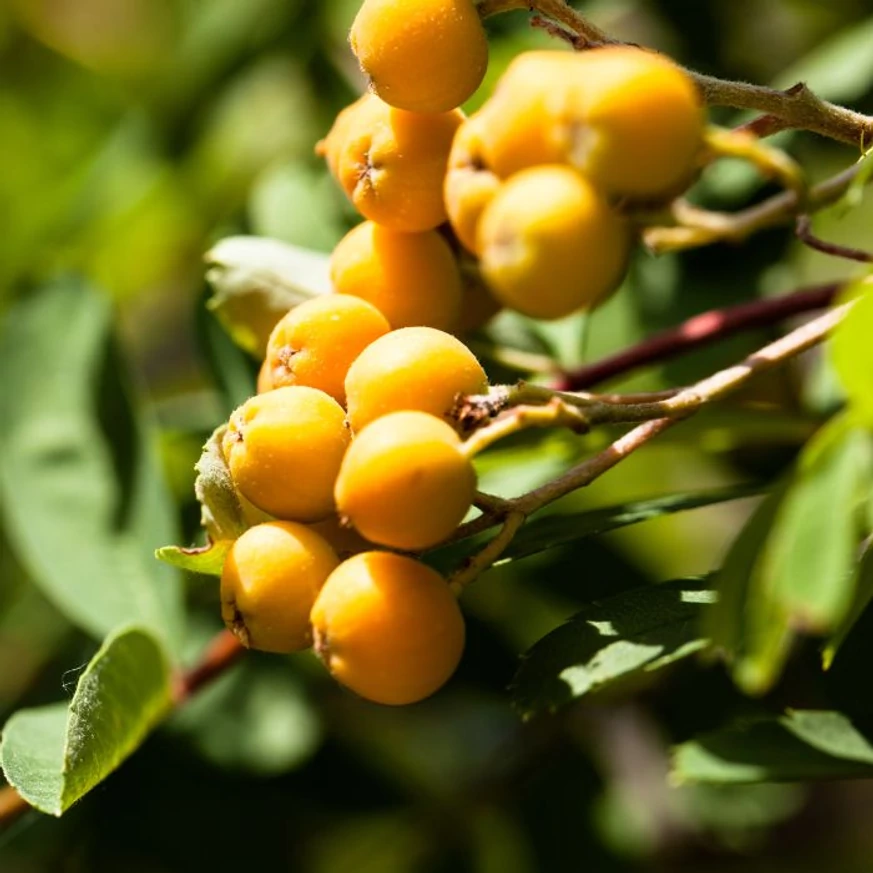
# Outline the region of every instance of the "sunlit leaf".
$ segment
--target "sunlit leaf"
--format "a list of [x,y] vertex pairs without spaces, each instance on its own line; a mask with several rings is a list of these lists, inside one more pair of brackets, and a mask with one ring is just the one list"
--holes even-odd
[[867,736],[842,713],[830,711],[796,710],[779,717],[764,718],[713,731],[677,746],[673,751],[672,778],[679,782],[744,783],[865,778],[873,777],[873,746]]
[[0,759],[6,778],[31,805],[46,813],[59,816],[111,773],[134,751],[170,708],[172,701],[169,665],[159,642],[145,629],[127,628],[110,635],[80,677],[72,703],[22,710],[12,716],[3,729]]
[[701,634],[699,618],[715,598],[704,580],[678,580],[634,589],[611,598],[590,604],[565,624],[543,638],[526,654],[512,685],[513,700],[520,711],[529,716],[541,711],[550,711],[590,693],[632,677],[653,672],[704,649],[709,643]]
[[836,330],[829,346],[833,363],[841,383],[849,399],[855,414],[869,425],[873,425],[873,342],[869,341],[873,333],[873,276],[848,286],[843,295],[844,300],[855,300],[851,309]]
[[169,564],[192,573],[217,576],[221,575],[225,559],[232,545],[232,540],[220,540],[201,547],[186,548],[178,546],[165,546],[156,550],[156,557]]

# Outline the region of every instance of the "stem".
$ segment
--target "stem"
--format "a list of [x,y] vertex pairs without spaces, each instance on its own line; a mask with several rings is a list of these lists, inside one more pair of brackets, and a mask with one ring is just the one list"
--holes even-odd
[[449,577],[448,582],[453,592],[458,596],[464,588],[495,563],[509,545],[514,537],[525,521],[526,515],[517,509],[513,509],[506,514],[500,531],[482,550],[468,560],[465,565]]
[[866,251],[829,242],[818,237],[813,234],[811,224],[811,219],[809,215],[799,215],[796,220],[795,233],[798,239],[810,248],[826,254],[864,263],[873,263],[873,254]]
[[[174,707],[179,707],[204,687],[223,673],[238,660],[245,650],[233,634],[229,631],[223,630],[214,637],[207,646],[200,660],[190,669],[181,673],[176,679],[173,696]],[[10,785],[0,787],[0,826],[7,826],[30,808],[28,802]]]
[[636,345],[593,363],[568,372],[553,382],[551,387],[560,391],[574,391],[583,390],[641,367],[669,359],[752,328],[767,326],[799,314],[830,306],[841,286],[837,282],[805,289],[780,297],[756,301],[704,312],[647,339]]

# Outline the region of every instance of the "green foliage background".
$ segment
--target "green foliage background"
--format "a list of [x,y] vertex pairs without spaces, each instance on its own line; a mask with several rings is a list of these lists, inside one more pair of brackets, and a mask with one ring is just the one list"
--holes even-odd
[[[366,704],[337,688],[308,654],[285,659],[253,654],[168,720],[122,768],[58,821],[32,812],[0,838],[3,873],[273,869],[318,873],[434,871],[827,871],[867,873],[873,860],[869,782],[777,785],[772,780],[868,776],[873,759],[864,723],[871,713],[863,643],[850,636],[826,686],[804,680],[817,654],[802,647],[795,670],[764,700],[742,698],[720,667],[697,660],[708,581],[764,490],[786,471],[807,439],[844,398],[827,360],[817,356],[754,383],[741,397],[678,427],[584,491],[565,499],[515,543],[517,560],[493,569],[464,596],[470,642],[457,678],[436,698],[400,711]],[[154,634],[172,656],[190,664],[219,625],[215,579],[182,575],[150,558],[154,547],[199,537],[192,468],[207,436],[252,389],[256,364],[234,346],[204,305],[203,253],[221,237],[248,232],[327,252],[356,219],[313,154],[313,145],[362,86],[344,38],[358,0],[76,0],[13,0],[0,6],[0,342],[0,721],[22,708],[70,702],[80,674],[110,631],[105,651],[139,665],[142,720],[115,727],[133,747],[167,706],[170,682]],[[873,16],[865,1],[606,0],[578,5],[620,38],[658,47],[703,72],[784,86],[803,78],[823,97],[873,112]],[[760,235],[739,249],[722,246],[680,257],[638,258],[626,287],[581,330],[579,318],[537,328],[523,342],[571,365],[609,353],[696,312],[853,274],[852,266],[808,251],[781,230]],[[55,758],[71,761],[64,784],[45,783],[46,806],[64,808],[112,768],[98,753],[100,731],[84,736],[61,707],[38,723],[18,715],[4,733],[4,768],[39,766],[15,756],[42,731]],[[604,443],[602,432],[583,439],[559,434],[526,436],[488,454],[480,465],[482,490],[511,496],[541,483]],[[768,339],[760,330],[624,380],[634,390],[682,384],[733,361]],[[518,12],[490,22],[492,64],[478,103],[514,53],[550,43]],[[726,162],[705,178],[695,196],[712,207],[734,208],[768,191],[746,169]],[[812,471],[791,510],[816,533],[816,511],[837,513],[855,474],[819,479]],[[830,210],[815,219],[819,235],[870,249],[873,206],[870,196],[854,210]],[[848,151],[799,134],[784,141],[816,180],[850,162]],[[90,668],[71,705],[76,713],[132,694]],[[854,615],[861,615],[873,576],[865,564]],[[849,394],[864,408],[870,391],[843,377]],[[604,683],[610,686],[568,710],[559,705]],[[729,566],[751,576],[735,544]],[[853,706],[853,720],[831,711],[835,702]],[[533,649],[516,676],[519,655],[554,630]],[[518,712],[560,710],[523,721]]]

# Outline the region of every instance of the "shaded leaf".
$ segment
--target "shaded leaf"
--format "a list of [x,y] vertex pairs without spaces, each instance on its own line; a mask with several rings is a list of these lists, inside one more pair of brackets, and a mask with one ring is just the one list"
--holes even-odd
[[317,748],[320,741],[320,724],[316,713],[307,702],[300,683],[289,664],[280,662],[277,667],[255,659],[248,658],[198,694],[172,720],[171,727],[188,738],[203,756],[220,767],[265,775],[285,772],[303,763]]
[[31,805],[46,813],[59,816],[113,771],[137,748],[152,729],[164,716],[172,704],[170,669],[162,646],[146,629],[128,628],[109,636],[79,679],[75,694],[69,706],[61,704],[19,711],[9,719],[3,730],[0,760],[6,778]]
[[67,279],[25,297],[8,312],[0,348],[0,370],[4,377],[0,395],[0,413],[4,422],[0,437],[4,462],[0,468],[0,485],[10,543],[36,582],[70,620],[100,638],[124,623],[146,625],[175,646],[182,635],[183,611],[179,573],[154,561],[154,547],[175,537],[174,512],[147,429],[134,413],[123,382],[123,368],[112,347],[110,309],[105,299],[80,282]]
[[542,711],[552,711],[587,694],[631,677],[658,670],[705,648],[709,643],[700,633],[700,616],[715,597],[706,587],[706,580],[685,579],[634,589],[612,598],[589,604],[569,621],[537,642],[525,656],[512,685],[513,701],[526,717]]
[[[748,497],[760,493],[760,486],[749,484],[710,491],[678,494],[577,513],[555,513],[533,518],[523,526],[510,545],[494,566],[498,566],[593,536],[674,513]],[[444,571],[453,569],[479,550],[495,534],[491,532],[439,549],[428,555],[428,562]]]
[[873,774],[873,744],[844,714],[831,711],[795,710],[782,716],[756,720],[705,734],[673,748],[672,775],[676,782],[744,783],[857,778],[871,778]]
[[216,292],[207,305],[217,316],[238,345],[255,355],[263,356],[267,340],[274,325],[290,308],[316,295],[331,292],[328,255],[267,238],[238,236],[223,239],[204,256],[208,266],[206,277]]

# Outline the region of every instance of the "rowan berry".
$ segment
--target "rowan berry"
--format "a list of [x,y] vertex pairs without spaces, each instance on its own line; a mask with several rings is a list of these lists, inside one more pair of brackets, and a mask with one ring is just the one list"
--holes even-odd
[[438,232],[403,233],[366,221],[351,230],[334,249],[331,260],[331,276],[336,290],[341,293],[360,297],[379,309],[393,328],[420,326],[448,329],[454,325],[459,313],[462,294],[461,276],[457,261],[449,245]]
[[330,576],[321,590],[311,613],[316,651],[335,679],[362,697],[378,703],[396,705],[413,703],[431,695],[449,679],[457,666],[463,650],[465,633],[463,619],[456,600],[445,581],[436,571],[413,559],[388,552],[366,552],[345,560]]
[[579,309],[593,307],[618,287],[626,270],[630,249],[630,231],[624,220],[610,209],[604,198],[582,177],[567,166],[542,166],[522,171],[507,181],[483,214],[479,227],[480,268],[495,297],[505,305],[531,317],[546,319],[561,318]]
[[350,436],[343,409],[332,397],[316,389],[300,385],[275,389],[251,398],[232,414],[222,444],[233,482],[240,493],[258,508],[278,518],[306,522],[321,520],[333,511],[333,486]]
[[367,425],[355,438],[345,455],[335,486],[337,511],[370,541],[402,550],[416,551],[431,547],[447,538],[461,522],[472,504],[476,486],[476,476],[472,463],[463,453],[459,436],[446,422],[426,413],[415,411],[401,411],[386,415]]
[[418,410],[442,418],[450,413],[458,395],[482,393],[487,390],[487,376],[473,353],[457,337],[429,327],[409,327],[394,331],[380,338],[366,348],[350,367],[345,383],[349,421],[356,432],[361,430],[366,424],[387,413],[405,410]]
[[367,345],[390,330],[390,326],[382,312],[360,297],[341,294],[328,294],[312,298],[294,307],[278,323],[269,337],[266,360],[270,371],[270,382],[273,388],[291,385],[302,385],[322,390],[340,403],[345,404],[344,380],[349,367],[353,361]]
[[340,564],[337,555],[324,539],[304,525],[292,522],[273,521],[249,528],[233,544],[223,566],[220,592],[222,616],[227,626],[245,646],[270,652],[287,653],[309,647],[312,642],[310,612],[320,589],[329,575]]
[[392,106],[420,113],[442,112],[458,106],[470,97],[482,81],[488,63],[488,44],[481,20],[472,0],[364,0],[351,28],[350,37],[351,47],[376,94]]

